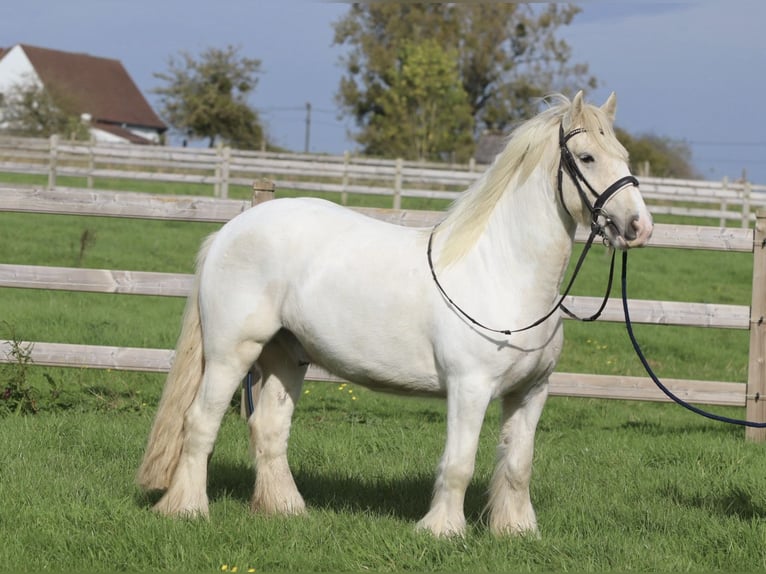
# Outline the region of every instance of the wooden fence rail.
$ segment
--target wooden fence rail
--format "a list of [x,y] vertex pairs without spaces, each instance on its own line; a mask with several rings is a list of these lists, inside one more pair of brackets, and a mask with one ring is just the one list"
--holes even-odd
[[[748,383],[684,380],[666,380],[665,384],[685,400],[703,404],[744,406],[751,420],[766,421],[766,266],[766,211],[758,213],[755,230],[657,224],[650,246],[754,253],[752,306],[641,300],[630,300],[632,320],[637,323],[740,329],[750,331]],[[192,197],[161,196],[81,190],[24,190],[0,187],[0,211],[55,213],[120,217],[224,222],[250,206],[251,202]],[[187,296],[191,285],[191,275],[181,274],[0,264],[0,287],[8,287],[181,297]],[[172,350],[79,345],[44,342],[33,342],[30,356],[36,365],[167,372],[174,354]],[[572,396],[662,401],[667,400],[648,378],[556,372],[551,380],[551,394]],[[408,226],[432,226],[444,215],[438,212],[357,208],[366,215]],[[597,305],[597,299],[589,297],[569,297],[566,304],[576,313],[585,314]],[[610,300],[602,317],[606,321],[623,321],[620,301]],[[338,379],[312,366],[308,377],[317,380]],[[766,440],[766,431],[747,429],[746,436],[752,440]],[[0,362],[10,362],[11,358],[0,352]],[[577,241],[583,241],[586,234],[578,232]],[[0,348],[5,349],[9,342],[0,340]]]
[[[342,156],[299,154],[283,154],[234,150],[228,148],[206,149],[64,141],[53,135],[50,139],[0,137],[0,172],[47,175],[49,190],[58,188],[61,177],[75,177],[85,179],[87,187],[92,188],[95,180],[115,180],[153,181],[211,186],[215,197],[228,198],[230,186],[248,186],[255,177],[269,176],[282,189],[340,194],[342,204],[349,193],[390,196],[393,209],[399,209],[403,198],[421,198],[451,200],[478,178],[486,167],[474,164],[442,164],[356,157],[347,153]],[[642,192],[653,213],[718,219],[721,227],[733,220],[748,228],[755,219],[754,210],[766,207],[766,185],[755,185],[745,181],[720,181],[684,180],[642,177]]]

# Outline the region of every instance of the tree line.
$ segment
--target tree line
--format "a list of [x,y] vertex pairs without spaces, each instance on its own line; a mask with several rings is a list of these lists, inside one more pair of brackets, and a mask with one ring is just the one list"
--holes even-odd
[[[572,62],[570,46],[560,38],[561,29],[571,23],[581,8],[562,4],[487,3],[374,3],[351,4],[346,14],[334,24],[334,46],[344,50],[340,61],[343,71],[336,94],[339,114],[355,119],[356,129],[352,136],[363,154],[417,160],[465,162],[473,156],[480,133],[506,134],[516,122],[537,114],[543,96],[597,88],[598,82],[585,63]],[[248,101],[257,88],[262,61],[241,55],[239,47],[209,48],[195,56],[183,51],[169,58],[166,70],[154,74],[161,85],[152,91],[158,96],[160,115],[184,139],[200,139],[213,146],[219,141],[240,149],[259,149],[269,138],[257,110]],[[16,131],[33,134],[66,133],[76,137],[88,137],[67,97],[36,87],[20,87],[13,93],[4,94],[4,123]],[[653,176],[694,177],[690,151],[687,145],[649,134],[631,134],[619,129],[617,134],[630,153],[634,170],[649,163]]]

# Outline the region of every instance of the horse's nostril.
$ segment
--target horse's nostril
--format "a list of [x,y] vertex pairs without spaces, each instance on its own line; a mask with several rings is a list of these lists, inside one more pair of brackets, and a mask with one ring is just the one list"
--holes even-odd
[[637,237],[637,230],[639,226],[638,222],[640,217],[636,215],[631,218],[631,219],[625,227],[624,234],[624,239],[627,241],[634,241]]

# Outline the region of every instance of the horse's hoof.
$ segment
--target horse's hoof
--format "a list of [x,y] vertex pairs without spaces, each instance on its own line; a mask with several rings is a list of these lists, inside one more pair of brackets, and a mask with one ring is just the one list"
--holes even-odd
[[440,538],[462,537],[465,533],[465,522],[464,518],[459,520],[435,519],[428,514],[416,524],[416,531],[427,531],[435,537]]

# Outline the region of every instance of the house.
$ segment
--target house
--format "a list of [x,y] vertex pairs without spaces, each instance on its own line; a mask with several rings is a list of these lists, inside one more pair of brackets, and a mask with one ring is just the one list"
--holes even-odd
[[9,48],[0,50],[0,94],[4,94],[16,86],[31,85],[52,90],[66,98],[67,106],[89,124],[90,131],[95,141],[114,142],[125,142],[143,144],[160,143],[162,134],[167,130],[167,126],[154,111],[122,65],[120,61],[81,53],[73,53],[19,44]]

